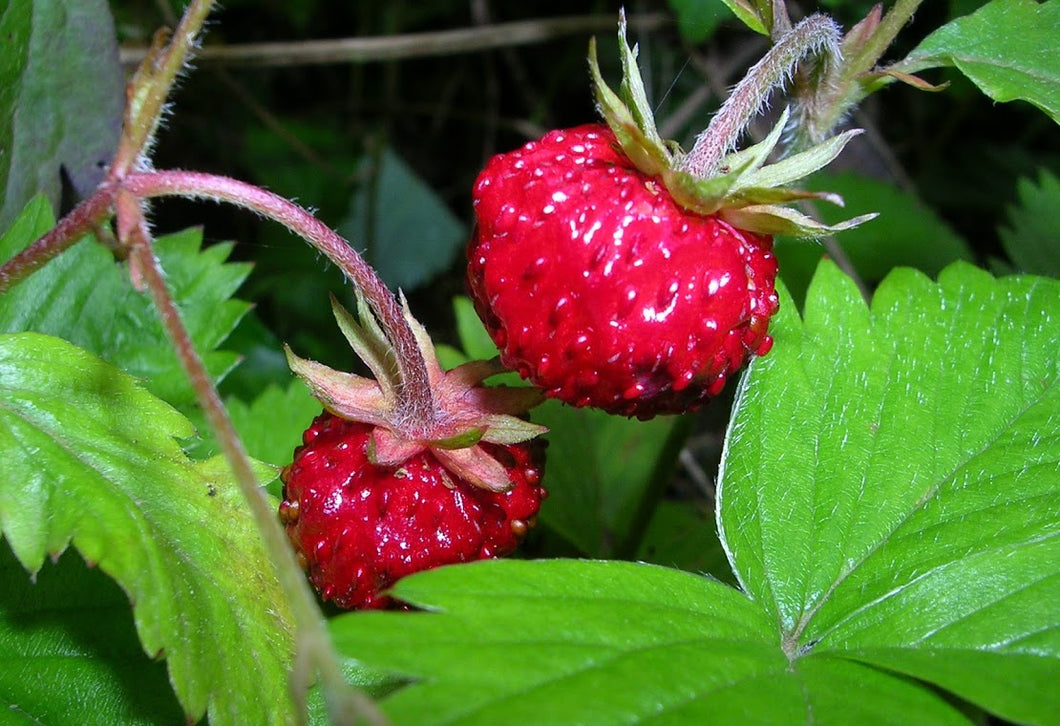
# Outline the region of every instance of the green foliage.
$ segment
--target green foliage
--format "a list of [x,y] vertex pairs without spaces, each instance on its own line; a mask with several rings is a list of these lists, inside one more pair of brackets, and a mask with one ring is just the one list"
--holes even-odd
[[679,32],[685,41],[692,44],[703,43],[711,37],[718,26],[729,17],[724,3],[718,0],[668,0],[668,4],[675,17]]
[[122,113],[123,83],[113,25],[105,0],[85,0],[73,4],[57,0],[36,0],[32,2],[5,2],[0,9],[0,34],[4,46],[0,54],[0,152],[0,183],[0,230],[5,229],[35,194],[46,194],[54,210],[59,208],[64,176],[78,194],[88,194],[102,178],[103,168],[116,148]]
[[913,72],[941,66],[954,66],[967,76],[989,97],[997,101],[1026,100],[1044,111],[1060,124],[1060,55],[1056,51],[1057,29],[1060,25],[1060,4],[1054,0],[1040,3],[1035,0],[993,0],[974,13],[949,23],[927,37],[901,64],[902,70]]
[[635,560],[708,575],[728,584],[736,583],[718,538],[712,512],[705,511],[697,502],[666,500],[659,501],[641,540]]
[[[39,571],[46,557],[60,554],[72,543],[86,560],[118,581],[132,601],[137,630],[145,652],[153,656],[165,654],[172,684],[187,713],[197,719],[208,709],[213,723],[279,722],[293,709],[285,685],[293,647],[287,606],[242,497],[223,461],[192,462],[185,457],[175,438],[191,435],[191,425],[175,410],[139,387],[131,377],[61,339],[34,333],[0,335],[0,452],[7,463],[0,485],[0,529],[21,564],[31,573]],[[21,694],[10,694],[14,704],[23,701]]]
[[[835,192],[843,198],[844,206],[839,208],[826,204],[815,204],[815,215],[831,225],[851,216],[877,211],[880,217],[836,236],[836,242],[846,254],[861,278],[871,285],[878,283],[893,269],[900,266],[913,267],[933,276],[955,260],[972,260],[974,256],[967,243],[942,219],[913,194],[888,183],[853,173],[832,174],[825,172],[814,176],[806,186],[811,190]],[[819,261],[825,253],[821,246],[789,238],[779,238],[775,244],[785,285],[800,304]]]
[[1060,339],[1060,283],[1039,278],[996,279],[965,264],[949,267],[937,283],[905,269],[886,278],[869,309],[849,279],[825,263],[810,289],[804,321],[787,299],[774,326],[775,351],[754,363],[742,383],[725,453],[718,508],[722,537],[745,594],[702,577],[647,565],[574,561],[494,562],[444,568],[402,580],[395,593],[429,612],[353,614],[332,621],[336,642],[347,656],[415,681],[381,701],[396,723],[491,723],[501,719],[551,722],[802,723],[811,711],[815,723],[895,723],[911,717],[924,724],[968,724],[967,718],[931,684],[1007,719],[1047,724],[1060,710],[1053,682],[1060,660],[1056,614],[1059,492],[1054,474],[1060,462],[1060,350],[1040,342]]
[[[0,298],[0,332],[33,331],[61,336],[143,380],[148,390],[180,409],[194,405],[194,396],[148,296],[134,289],[127,266],[117,264],[108,250],[97,243],[84,240]],[[224,264],[232,245],[223,243],[200,251],[202,230],[193,229],[157,239],[154,248],[166,274],[168,285],[181,310],[182,319],[212,376],[219,379],[238,362],[235,353],[216,350],[249,308],[249,304],[230,298],[250,270],[246,264]],[[54,224],[49,207],[38,197],[0,240],[0,259],[7,260]]]
[[1060,180],[1048,171],[1042,171],[1038,186],[1028,179],[1021,179],[1018,185],[1019,204],[1008,208],[1008,226],[1001,228],[999,234],[1005,251],[1020,271],[1060,278]]
[[756,361],[741,389],[730,431],[719,491],[721,533],[742,586],[771,615],[791,652],[833,653],[933,682],[1005,718],[1043,723],[1060,712],[1060,701],[1046,693],[1060,663],[1060,633],[1050,604],[1057,597],[1060,489],[1055,475],[1060,459],[1060,349],[1046,342],[1060,340],[1060,283],[1042,278],[994,278],[963,263],[946,269],[937,284],[910,270],[895,271],[878,289],[868,309],[850,281],[826,263],[811,286],[803,322],[789,308],[774,324],[774,354]]
[[56,561],[45,565],[28,585],[26,571],[14,557],[5,541],[0,540],[0,659],[6,664],[0,671],[0,713],[4,713],[4,723],[49,724],[75,723],[90,725],[179,723],[184,717],[169,685],[163,663],[149,661],[138,640],[126,594],[100,570],[89,568],[70,550]]
[[365,258],[376,269],[387,284],[394,288],[411,289],[429,280],[448,267],[458,250],[466,243],[467,232],[465,227],[434,193],[396,153],[386,147],[375,160],[362,165],[361,175],[369,181],[354,195],[347,217],[338,225],[338,231],[350,240],[367,242]]
[[249,404],[232,397],[226,401],[230,417],[251,456],[261,461],[278,466],[291,462],[293,448],[301,443],[301,434],[309,425],[313,418],[321,412],[321,403],[311,395],[307,387],[298,379],[293,379],[285,390],[271,385]]

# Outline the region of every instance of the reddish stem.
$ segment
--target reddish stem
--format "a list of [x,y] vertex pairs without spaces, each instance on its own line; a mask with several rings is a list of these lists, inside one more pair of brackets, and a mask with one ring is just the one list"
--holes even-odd
[[400,404],[405,409],[400,413],[409,422],[427,424],[433,419],[435,409],[426,365],[413,331],[405,317],[402,307],[378,275],[345,240],[303,208],[280,196],[238,180],[204,173],[181,171],[153,171],[130,174],[122,180],[122,187],[141,198],[175,196],[223,201],[254,211],[283,225],[321,251],[346,274],[363,294],[395,348],[402,381]]
[[52,229],[32,244],[14,256],[0,267],[0,294],[2,294],[40,268],[56,256],[92,232],[110,216],[115,194],[114,188],[104,184],[91,196],[80,203]]

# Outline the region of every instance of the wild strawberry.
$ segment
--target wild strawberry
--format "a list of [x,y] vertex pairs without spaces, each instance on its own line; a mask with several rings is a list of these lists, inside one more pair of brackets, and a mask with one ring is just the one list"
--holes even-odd
[[777,268],[771,234],[820,235],[862,222],[863,217],[830,228],[776,204],[811,197],[837,198],[782,187],[831,161],[857,131],[850,131],[769,167],[764,163],[780,139],[788,113],[763,143],[726,156],[701,175],[674,143],[659,138],[636,68],[636,60],[620,25],[620,42],[626,74],[620,99],[601,79],[592,47],[589,59],[606,124],[554,131],[516,151],[493,157],[478,178],[472,194],[477,225],[468,249],[468,285],[478,313],[501,352],[502,361],[551,396],[576,406],[594,406],[613,413],[643,418],[692,410],[720,392],[725,382],[752,355],[764,355],[772,345],[766,329],[779,304],[774,285]]
[[354,348],[375,375],[375,380],[336,371],[287,352],[291,368],[307,382],[326,409],[307,430],[291,464],[283,470],[284,493],[279,516],[304,568],[324,599],[346,608],[380,608],[392,604],[385,590],[401,577],[430,567],[510,554],[533,524],[545,491],[540,486],[544,445],[531,439],[544,430],[518,417],[541,398],[534,390],[480,386],[483,379],[503,370],[498,362],[475,361],[446,372],[439,365],[428,335],[405,309],[404,320],[414,336],[416,352],[425,366],[429,387],[413,397],[397,351],[359,297],[360,323],[335,302],[336,319]]
[[505,465],[513,486],[506,491],[491,491],[456,477],[427,449],[396,466],[379,466],[370,460],[372,425],[344,420],[325,411],[305,430],[304,444],[296,450],[293,463],[283,471],[284,499],[279,513],[313,583],[325,598],[344,608],[379,608],[392,604],[385,590],[403,576],[442,565],[507,555],[515,549],[535,520],[544,490],[540,487],[542,446],[539,440],[505,446],[485,443],[484,449]]
[[617,414],[646,416],[690,410],[721,390],[728,374],[739,369],[748,354],[765,354],[771,343],[766,327],[778,304],[774,284],[777,268],[770,237],[741,231],[718,217],[691,213],[676,203],[659,179],[642,174],[619,149],[613,133],[606,126],[593,125],[552,132],[514,152],[492,158],[475,186],[475,211],[479,222],[469,252],[469,284],[473,299],[505,362],[552,396],[577,406],[592,405]]

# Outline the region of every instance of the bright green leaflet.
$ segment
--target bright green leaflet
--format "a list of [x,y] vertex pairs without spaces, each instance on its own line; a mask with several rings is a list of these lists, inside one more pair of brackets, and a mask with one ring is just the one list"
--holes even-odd
[[117,144],[124,102],[122,69],[119,62],[116,37],[107,1],[84,0],[74,3],[57,0],[22,0],[4,4],[0,17],[0,120],[0,230],[7,226],[35,194],[45,193],[54,209],[59,205],[64,174],[78,194],[86,195],[98,184]]
[[1055,121],[1060,122],[1060,54],[1056,51],[1060,42],[1060,3],[1055,0],[1040,3],[1035,0],[994,0],[972,14],[951,22],[931,34],[898,66],[899,70],[910,73],[941,66],[954,66],[974,82],[983,92],[996,101],[1026,100],[1046,112]]
[[719,490],[719,526],[741,584],[778,624],[789,653],[829,653],[862,660],[934,682],[1003,717],[1042,723],[1060,714],[1060,697],[1051,686],[1060,667],[1060,618],[1054,606],[1060,596],[1060,479],[1060,282],[1034,277],[995,278],[962,262],[945,269],[937,284],[910,269],[897,270],[881,284],[869,309],[850,280],[826,262],[810,287],[804,321],[786,299],[773,326],[774,352],[754,362],[742,386],[730,430]]
[[[790,663],[779,647],[777,629],[761,608],[734,589],[698,575],[654,566],[622,562],[501,560],[435,569],[398,582],[397,596],[426,608],[428,613],[358,613],[338,617],[331,622],[336,646],[349,657],[414,678],[416,683],[381,700],[395,724],[585,723],[689,724],[694,723],[792,724],[805,722],[812,711],[815,724],[879,723],[915,712],[925,724],[967,724],[943,699],[901,678],[837,658],[816,656]],[[860,697],[852,705],[849,693],[856,690]]]
[[1029,179],[1021,179],[1018,184],[1019,204],[1008,208],[1008,226],[999,229],[999,235],[1006,252],[1020,271],[1060,278],[1060,179],[1048,171],[1042,171],[1037,185]]
[[0,538],[0,720],[4,723],[47,724],[77,726],[178,723],[183,720],[182,711],[171,689],[163,662],[148,660],[137,638],[127,595],[99,569],[89,569],[75,552],[69,550],[55,564],[47,563],[31,583],[5,541]]
[[242,496],[221,459],[193,463],[184,456],[175,439],[192,434],[187,420],[112,366],[58,338],[32,333],[0,335],[0,453],[6,463],[0,485],[0,529],[23,566],[32,573],[39,570],[47,556],[62,552],[71,542],[85,558],[118,581],[133,601],[136,626],[145,651],[152,655],[164,653],[174,689],[188,713],[197,719],[208,709],[213,724],[280,723],[293,712],[286,686],[293,648],[290,617],[282,593]]
[[261,461],[278,466],[283,466],[291,461],[294,448],[302,443],[302,433],[322,410],[320,402],[314,398],[301,380],[294,379],[285,390],[271,385],[249,404],[230,398],[226,404],[233,422],[250,455]]
[[[88,238],[63,253],[0,298],[0,332],[34,331],[60,336],[96,354],[142,380],[150,391],[179,408],[191,408],[196,401],[149,297],[133,289],[127,265],[117,263],[108,249]],[[216,350],[250,307],[248,303],[230,298],[250,271],[249,265],[225,263],[232,245],[219,243],[201,251],[202,231],[193,229],[159,238],[153,245],[186,327],[212,375],[221,377],[239,361],[234,353]],[[47,204],[39,197],[29,204],[24,212],[0,240],[0,260],[7,260],[54,224]]]

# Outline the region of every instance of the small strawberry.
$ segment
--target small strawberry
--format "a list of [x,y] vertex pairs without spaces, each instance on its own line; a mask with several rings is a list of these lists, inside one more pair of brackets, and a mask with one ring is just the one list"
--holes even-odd
[[339,372],[287,352],[291,368],[306,381],[327,409],[307,429],[291,463],[281,474],[284,487],[280,518],[305,570],[323,598],[345,608],[382,608],[393,604],[385,590],[399,578],[432,567],[510,554],[532,526],[545,491],[539,486],[543,464],[543,443],[531,439],[544,430],[518,417],[541,398],[531,389],[488,388],[480,385],[483,379],[502,370],[498,362],[475,361],[446,372],[439,366],[430,338],[405,308],[405,320],[413,333],[429,379],[429,406],[414,405],[396,350],[359,297],[360,323],[335,302],[335,316],[354,349],[375,375],[375,380]]
[[379,466],[370,460],[372,425],[341,419],[325,411],[304,433],[304,444],[295,451],[293,463],[283,471],[284,498],[279,515],[322,597],[344,608],[379,608],[392,604],[384,591],[400,577],[442,565],[507,555],[515,549],[534,522],[544,490],[540,487],[542,448],[539,440],[505,446],[485,443],[484,450],[504,464],[513,485],[508,491],[491,491],[456,477],[426,449],[397,466]]
[[552,132],[518,150],[492,158],[478,178],[472,194],[477,225],[468,249],[468,284],[476,309],[501,352],[501,361],[553,397],[576,406],[594,406],[616,414],[645,418],[694,409],[719,393],[728,378],[752,355],[763,355],[772,347],[767,324],[779,305],[774,286],[777,266],[772,249],[772,234],[819,235],[861,223],[862,217],[830,228],[777,204],[811,197],[838,198],[783,187],[830,162],[857,131],[850,131],[773,165],[765,165],[787,121],[787,112],[767,139],[746,150],[726,155],[700,176],[689,171],[695,167],[674,143],[659,138],[636,68],[635,52],[626,43],[623,24],[619,28],[625,73],[621,99],[602,81],[591,46],[590,65],[607,125],[590,125]]

